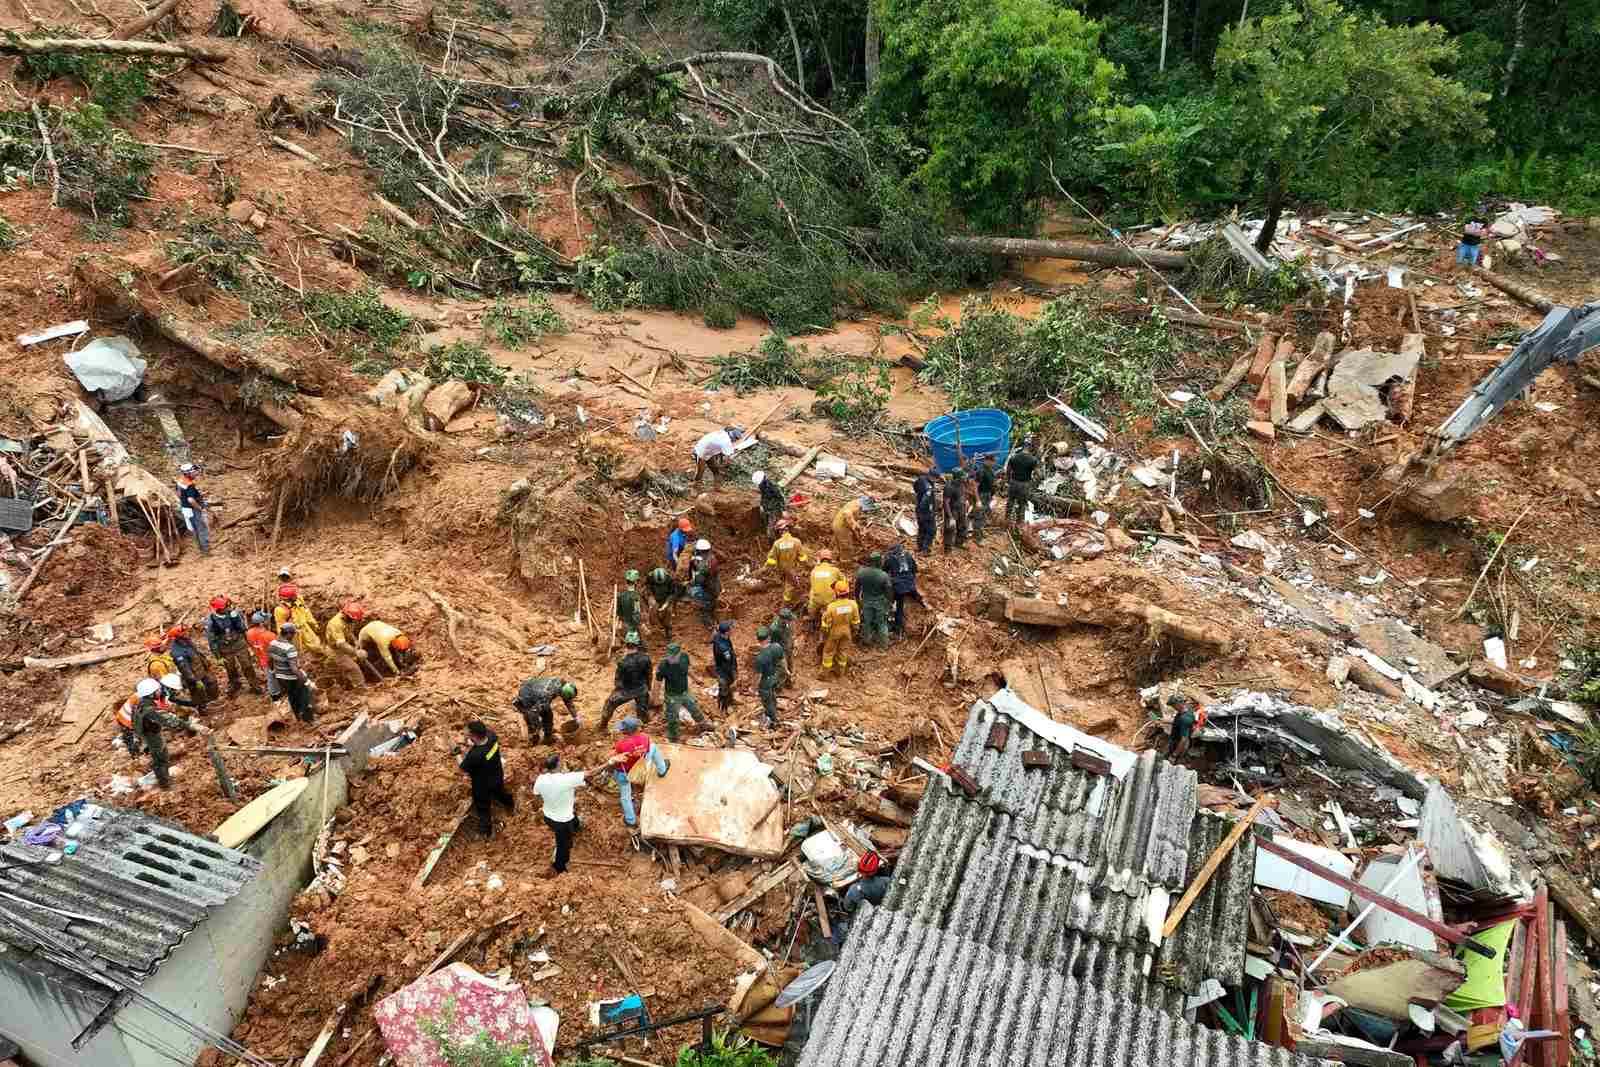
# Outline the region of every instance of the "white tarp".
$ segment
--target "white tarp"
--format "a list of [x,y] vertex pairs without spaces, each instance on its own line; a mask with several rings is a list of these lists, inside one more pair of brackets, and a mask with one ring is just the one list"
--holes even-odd
[[[1257,849],[1253,884],[1264,888],[1282,890],[1342,908],[1349,904],[1349,891],[1263,849]],[[1280,835],[1274,838],[1274,843],[1299,854],[1328,869],[1347,878],[1353,876],[1355,864],[1341,853],[1324,847],[1309,844]]]
[[144,379],[147,367],[146,361],[139,357],[139,349],[130,339],[120,336],[94,338],[82,348],[65,354],[62,358],[84,389],[108,402],[125,400],[135,392]]

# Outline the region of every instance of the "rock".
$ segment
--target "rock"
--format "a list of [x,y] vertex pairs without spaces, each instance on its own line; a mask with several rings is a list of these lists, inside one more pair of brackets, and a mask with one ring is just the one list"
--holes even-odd
[[1330,682],[1337,687],[1343,685],[1349,676],[1351,664],[1349,658],[1342,656],[1335,656],[1329,659],[1325,674]]
[[248,224],[255,230],[260,231],[264,229],[267,223],[267,216],[259,210],[252,213],[248,219]]
[[1260,420],[1251,420],[1246,423],[1246,429],[1258,437],[1270,441],[1275,439],[1275,428],[1271,422]]
[[1115,551],[1132,551],[1138,543],[1121,528],[1116,526],[1108,526],[1105,531],[1106,541],[1108,550]]
[[252,201],[247,199],[236,199],[226,208],[226,215],[230,220],[241,223],[248,223],[254,215],[260,213],[260,207]]
[[1486,661],[1481,660],[1471,663],[1467,675],[1469,681],[1480,688],[1507,696],[1521,696],[1527,691],[1527,685],[1517,676]]
[[1491,232],[1496,236],[1504,238],[1513,238],[1519,233],[1519,226],[1514,222],[1502,219],[1491,224]]
[[422,404],[424,424],[428,430],[439,430],[473,402],[474,394],[471,386],[459,380],[450,380],[429,390]]

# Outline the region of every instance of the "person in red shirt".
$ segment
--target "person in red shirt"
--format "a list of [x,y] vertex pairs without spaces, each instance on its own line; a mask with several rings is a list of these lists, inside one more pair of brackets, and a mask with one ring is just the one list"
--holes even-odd
[[635,827],[637,821],[628,774],[641,758],[648,758],[659,776],[665,777],[670,765],[647,735],[642,732],[639,719],[631,715],[623,719],[620,726],[623,736],[615,742],[613,755],[608,762],[610,772],[619,786],[620,804],[625,825]]
[[245,639],[256,659],[258,667],[266,675],[268,696],[273,700],[280,699],[281,691],[271,671],[267,669],[267,648],[276,638],[275,632],[268,627],[269,617],[263,612],[257,611],[250,617],[251,625],[245,633]]

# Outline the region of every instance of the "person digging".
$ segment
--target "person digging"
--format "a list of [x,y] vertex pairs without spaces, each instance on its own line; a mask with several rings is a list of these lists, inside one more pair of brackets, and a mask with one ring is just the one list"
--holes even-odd
[[714,625],[720,594],[720,563],[708,539],[700,539],[695,544],[689,570],[689,597],[699,606],[702,623],[709,629]]
[[476,815],[480,834],[486,841],[493,835],[492,804],[501,803],[510,814],[515,812],[515,799],[506,788],[503,761],[498,737],[481,721],[473,720],[466,725],[467,749],[459,765],[461,771],[469,777],[472,807]]
[[133,714],[133,729],[150,757],[157,784],[163,791],[171,788],[169,757],[162,730],[184,730],[191,734],[210,734],[209,728],[169,713],[166,708],[170,706],[161,695],[162,685],[155,679],[141,679],[136,688],[138,703]]
[[806,565],[810,562],[805,546],[801,540],[795,536],[787,519],[781,519],[777,524],[778,535],[771,545],[764,566],[777,568],[782,586],[783,604],[787,606],[794,600],[802,583]]
[[652,671],[651,657],[640,649],[640,637],[636,631],[628,631],[623,641],[627,650],[616,665],[613,690],[604,703],[599,724],[602,730],[606,730],[617,707],[632,701],[641,719],[647,722],[652,709],[650,692]]
[[1203,720],[1196,703],[1178,694],[1168,696],[1167,705],[1175,711],[1165,758],[1170,761],[1186,755],[1190,747],[1192,736]]
[[616,609],[618,619],[625,631],[644,633],[642,605],[642,599],[637,587],[641,576],[636,569],[628,569],[624,575],[625,587],[618,593]]
[[842,571],[832,562],[833,556],[829,550],[823,549],[817,553],[818,562],[812,569],[810,576],[807,609],[808,619],[814,632],[820,631],[822,615],[835,596],[834,588],[844,577]]
[[793,688],[795,672],[793,658],[793,652],[795,633],[795,615],[789,607],[782,607],[767,627],[770,638],[780,645],[784,652],[784,681],[781,688]]
[[756,471],[752,476],[752,480],[758,489],[760,497],[760,507],[764,517],[767,537],[769,541],[776,537],[786,509],[786,500],[783,492],[765,471]]
[[694,721],[697,734],[705,730],[706,719],[696,700],[689,691],[690,657],[677,643],[668,644],[665,655],[656,668],[655,676],[663,681],[663,697],[667,739],[672,742],[678,741],[680,711],[687,711]]
[[347,677],[354,680],[353,688],[362,688],[369,682],[381,682],[384,676],[372,663],[368,653],[359,644],[358,634],[366,618],[365,606],[355,601],[349,601],[342,605],[339,611],[329,618],[323,629],[327,644],[335,660],[345,664]]
[[824,636],[821,665],[823,672],[832,669],[836,660],[841,672],[848,666],[848,648],[854,633],[861,627],[861,615],[856,601],[850,598],[848,582],[841,580],[835,586],[836,597],[823,612],[822,629]]
[[211,653],[222,661],[229,681],[228,696],[233,698],[246,683],[252,692],[258,694],[263,691],[261,678],[256,669],[256,661],[247,640],[248,625],[242,613],[226,594],[219,594],[210,601],[211,613],[205,618],[204,629]]
[[537,739],[542,731],[542,741],[546,744],[554,744],[553,721],[553,703],[558,696],[565,705],[569,719],[566,728],[575,732],[580,726],[575,704],[577,687],[567,679],[556,677],[530,678],[521,685],[512,705],[524,718],[530,740]]

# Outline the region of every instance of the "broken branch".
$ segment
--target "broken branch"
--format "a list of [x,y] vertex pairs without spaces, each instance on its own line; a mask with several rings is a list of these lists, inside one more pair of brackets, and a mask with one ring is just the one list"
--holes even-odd
[[230,56],[230,51],[223,47],[202,42],[165,43],[110,39],[23,38],[12,36],[0,39],[0,54],[37,55],[59,53],[91,53],[142,56],[160,56],[185,58],[210,62],[225,62]]

